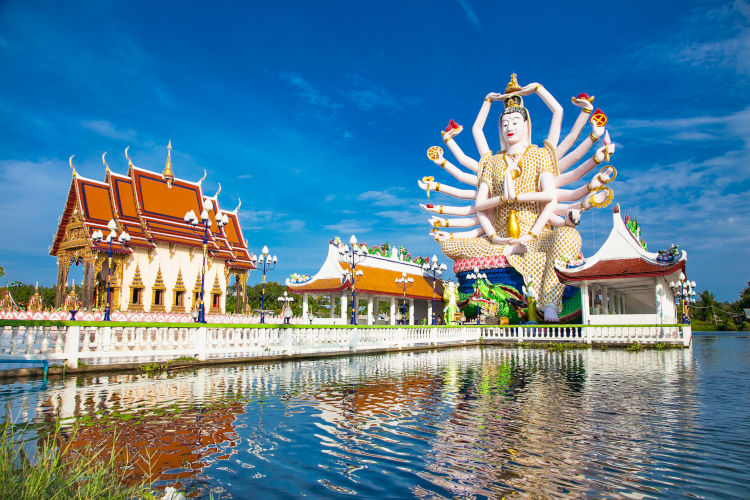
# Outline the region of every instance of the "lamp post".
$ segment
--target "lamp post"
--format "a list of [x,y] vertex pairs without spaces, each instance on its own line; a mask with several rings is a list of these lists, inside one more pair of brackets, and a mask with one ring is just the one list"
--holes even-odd
[[696,285],[695,281],[687,281],[685,275],[682,271],[677,282],[670,282],[669,285],[673,291],[675,298],[679,298],[682,311],[682,322],[686,324],[690,323],[688,312],[688,303],[695,302],[695,297],[696,293],[694,289]]
[[364,245],[358,246],[356,237],[352,235],[349,242],[350,246],[345,245],[339,248],[339,252],[340,260],[350,265],[350,270],[344,271],[341,278],[342,284],[350,279],[352,294],[351,305],[352,311],[350,325],[357,325],[356,290],[356,280],[363,275],[363,270],[356,270],[356,265],[364,261],[367,254],[367,247]]
[[405,325],[406,323],[406,308],[405,295],[406,289],[414,283],[413,277],[407,277],[406,272],[402,272],[402,276],[400,278],[396,278],[395,281],[402,289],[403,294],[402,299],[403,297],[403,305],[402,303],[403,311],[403,315],[402,324]]
[[[487,279],[487,274],[480,272],[477,266],[473,267],[473,272],[467,275],[467,278],[475,280],[474,285],[475,294],[476,293],[477,285],[477,281],[480,279]],[[479,305],[477,307],[477,325],[481,324],[481,309]]]
[[432,318],[431,324],[436,326],[435,294],[435,284],[437,277],[445,271],[448,267],[443,263],[438,263],[437,255],[433,255],[431,260],[422,265],[423,274],[432,279]]
[[200,215],[200,221],[193,210],[188,211],[184,217],[185,222],[189,224],[193,230],[200,224],[203,231],[202,235],[203,257],[201,275],[201,280],[200,295],[198,301],[198,309],[197,316],[193,316],[194,321],[201,323],[206,323],[204,293],[207,252],[209,236],[214,235],[219,236],[221,228],[229,222],[228,215],[217,212],[215,217],[218,229],[215,233],[210,230],[211,224],[209,212],[213,210],[213,203],[207,198],[203,203],[203,209]]
[[103,321],[110,321],[110,313],[111,309],[110,298],[111,283],[112,263],[112,248],[113,242],[116,237],[122,245],[127,246],[130,240],[130,236],[124,229],[121,233],[118,238],[116,232],[117,226],[114,220],[112,218],[107,225],[110,232],[105,239],[101,230],[95,231],[92,235],[92,239],[98,243],[105,241],[108,243],[108,257],[107,280],[107,293],[106,304]]
[[282,309],[282,316],[284,320],[284,324],[289,324],[292,316],[291,306],[290,302],[294,301],[294,297],[289,297],[287,291],[284,291],[283,296],[278,297],[278,301],[283,302]]
[[261,323],[265,323],[265,294],[266,272],[275,269],[277,262],[277,257],[270,255],[268,247],[264,245],[260,258],[257,258],[254,254],[251,258],[252,265],[253,263],[257,270],[259,265],[262,272],[261,317]]

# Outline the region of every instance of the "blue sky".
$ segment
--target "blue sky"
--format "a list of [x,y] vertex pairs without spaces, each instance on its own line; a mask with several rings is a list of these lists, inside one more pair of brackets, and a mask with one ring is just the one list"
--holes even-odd
[[[468,127],[458,142],[476,157],[469,130],[486,92],[503,90],[511,72],[518,73],[520,83],[541,82],[565,108],[563,133],[570,127],[578,111],[570,105],[570,96],[587,91],[610,117],[609,131],[618,148],[612,162],[620,173],[612,185],[621,208],[638,217],[651,251],[676,243],[688,252],[688,276],[724,300],[733,300],[750,279],[750,155],[750,6],[745,2],[536,2],[528,4],[458,0],[397,2],[255,2],[239,8],[236,2],[0,2],[0,260],[9,280],[50,283],[56,279],[56,259],[47,255],[71,180],[67,159],[73,153],[79,173],[99,180],[105,177],[100,155],[107,150],[111,169],[124,173],[128,167],[122,151],[128,146],[135,165],[157,171],[163,168],[168,140],[173,140],[173,168],[178,177],[196,180],[207,170],[206,191],[211,195],[221,181],[221,206],[231,210],[242,197],[241,219],[252,251],[268,245],[280,261],[270,280],[283,281],[291,272],[314,273],[323,261],[329,237],[355,233],[361,242],[403,244],[414,254],[431,255],[440,249],[428,235],[427,215],[417,205],[426,198],[415,182],[425,174],[458,185],[425,158],[426,148],[440,142],[439,132],[452,119]],[[611,208],[586,213],[580,226],[586,255],[592,255],[611,228]],[[536,99],[528,98],[537,145],[544,139],[551,114]],[[491,148],[499,149],[492,117],[485,129]],[[251,284],[260,281],[259,273],[251,273]]]

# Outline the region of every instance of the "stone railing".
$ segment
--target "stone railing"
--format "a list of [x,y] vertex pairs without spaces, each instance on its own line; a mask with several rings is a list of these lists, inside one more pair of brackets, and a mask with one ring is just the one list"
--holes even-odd
[[11,363],[15,360],[46,360],[51,364],[65,363],[68,368],[75,369],[81,362],[90,365],[136,364],[186,357],[203,361],[238,358],[283,357],[373,352],[436,346],[454,346],[477,343],[558,342],[575,342],[597,344],[626,344],[636,341],[646,344],[659,342],[689,346],[691,339],[690,325],[585,326],[581,325],[457,326],[357,326],[244,325],[111,323],[0,321],[0,361]]

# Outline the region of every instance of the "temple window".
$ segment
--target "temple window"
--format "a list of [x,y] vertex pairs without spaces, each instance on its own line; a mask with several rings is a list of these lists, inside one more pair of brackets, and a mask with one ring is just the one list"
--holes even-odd
[[153,304],[156,305],[163,305],[164,301],[164,292],[165,291],[161,290],[156,289],[158,290],[154,290],[153,297]]
[[143,292],[143,288],[131,288],[131,304],[142,304]]
[[211,306],[212,309],[217,309],[221,306],[220,305],[221,294],[212,293],[212,297]]
[[184,305],[184,296],[185,292],[183,291],[176,291],[174,294],[174,305],[176,306],[183,307]]

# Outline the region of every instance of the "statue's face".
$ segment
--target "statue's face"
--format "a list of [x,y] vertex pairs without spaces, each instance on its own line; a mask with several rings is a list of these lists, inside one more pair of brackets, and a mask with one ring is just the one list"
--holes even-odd
[[503,139],[506,146],[511,146],[525,140],[528,134],[528,128],[526,123],[522,114],[518,112],[514,112],[502,116],[500,126]]

